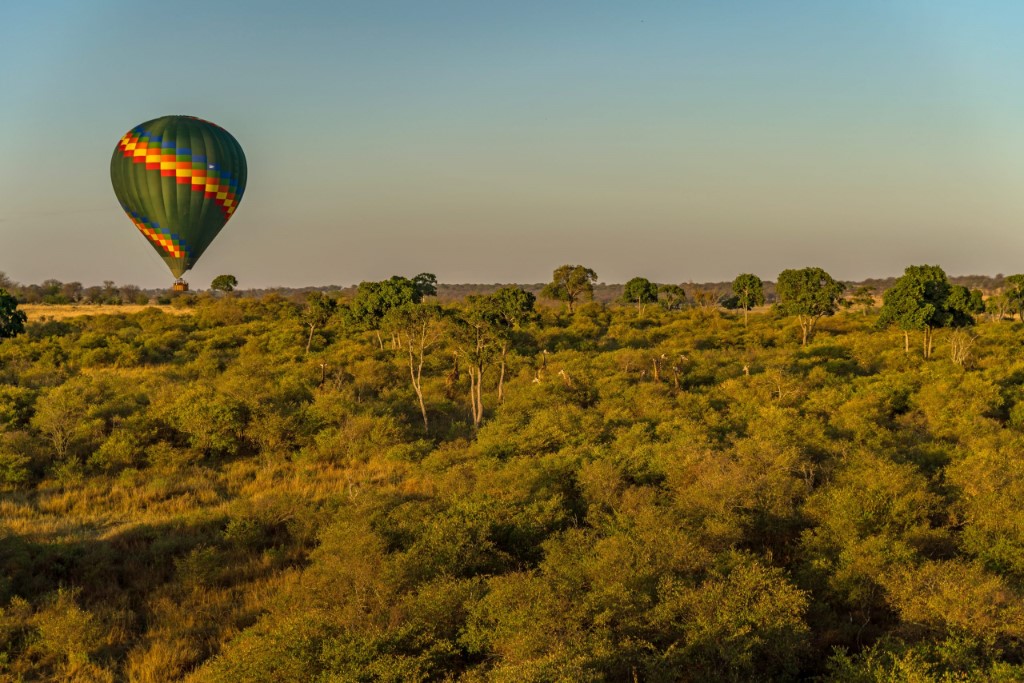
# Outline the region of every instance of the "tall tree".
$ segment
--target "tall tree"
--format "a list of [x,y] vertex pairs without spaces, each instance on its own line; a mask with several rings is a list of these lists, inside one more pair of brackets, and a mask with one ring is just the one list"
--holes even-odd
[[26,314],[22,311],[18,310],[18,303],[14,296],[10,295],[6,289],[0,288],[0,338],[8,338],[13,337],[24,332],[24,325],[27,319]]
[[576,302],[582,298],[593,299],[593,286],[598,277],[595,271],[580,265],[562,265],[553,272],[552,282],[545,286],[541,293],[542,297],[566,302],[569,312],[573,313]]
[[302,315],[303,323],[310,328],[305,353],[309,352],[314,331],[325,326],[337,310],[337,301],[331,297],[321,292],[310,292],[307,297],[307,303]]
[[471,411],[474,427],[479,426],[483,416],[482,378],[487,366],[497,358],[499,367],[498,390],[498,402],[504,401],[504,382],[508,356],[520,327],[535,318],[534,304],[536,298],[530,293],[517,287],[504,287],[490,295],[468,296],[465,304],[455,319],[455,335],[458,352],[464,359],[470,380]]
[[623,302],[637,304],[638,315],[642,315],[647,304],[654,303],[658,301],[658,289],[657,285],[642,277],[634,277],[625,284],[622,297]]
[[493,358],[495,344],[494,329],[494,313],[492,304],[487,296],[469,296],[465,306],[455,320],[455,337],[459,352],[465,359],[470,382],[471,414],[474,428],[478,427],[483,416],[482,379],[486,367]]
[[965,287],[953,287],[940,266],[923,265],[908,267],[894,285],[884,293],[882,311],[877,323],[879,327],[897,325],[904,333],[905,351],[909,353],[909,332],[921,330],[923,337],[923,356],[929,359],[932,351],[934,330],[943,327],[960,327],[972,324],[970,293]]
[[834,315],[838,306],[838,301],[844,289],[843,285],[835,280],[823,269],[816,267],[808,267],[801,269],[786,269],[779,274],[776,290],[779,301],[777,305],[782,312],[797,317],[802,333],[802,345],[806,346],[808,339],[812,336],[817,323],[821,317]]
[[746,325],[749,310],[755,306],[763,305],[765,301],[763,282],[757,275],[746,273],[737,276],[732,284],[732,289],[736,297],[737,304],[743,309],[744,317],[744,325]]
[[518,332],[522,326],[536,317],[534,295],[518,287],[503,287],[487,297],[485,305],[490,309],[489,322],[499,347],[499,365],[498,398],[499,403],[504,401],[504,382],[508,355]]
[[238,284],[238,282],[234,275],[227,274],[223,274],[214,278],[211,284],[211,289],[217,291],[228,292],[232,292]]
[[429,430],[428,414],[425,405],[422,383],[423,368],[427,351],[435,345],[442,335],[442,324],[443,316],[441,308],[435,304],[417,304],[410,302],[389,310],[383,320],[384,327],[393,331],[400,340],[407,354],[411,385],[417,398],[423,421],[425,431]]

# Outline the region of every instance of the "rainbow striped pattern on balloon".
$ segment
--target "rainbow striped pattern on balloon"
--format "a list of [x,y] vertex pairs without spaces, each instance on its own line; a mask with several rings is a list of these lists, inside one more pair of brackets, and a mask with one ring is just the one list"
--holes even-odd
[[132,159],[134,163],[145,164],[147,170],[159,170],[162,176],[175,177],[178,184],[189,184],[194,191],[204,192],[206,197],[214,199],[227,219],[234,212],[240,199],[237,180],[213,164],[208,163],[203,155],[193,155],[188,148],[175,148],[173,141],[163,141],[161,136],[152,135],[139,126],[120,138],[119,146],[124,157]]
[[132,222],[146,237],[166,251],[171,256],[177,258],[188,256],[190,251],[182,238],[176,234],[170,232],[160,226],[155,222],[130,210],[122,204],[122,207]]

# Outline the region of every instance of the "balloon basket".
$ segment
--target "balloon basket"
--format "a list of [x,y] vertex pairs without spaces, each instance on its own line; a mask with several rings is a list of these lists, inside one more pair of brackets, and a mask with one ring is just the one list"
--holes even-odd
[[179,278],[174,283],[172,287],[172,291],[177,292],[185,292],[189,291],[189,286],[187,282]]

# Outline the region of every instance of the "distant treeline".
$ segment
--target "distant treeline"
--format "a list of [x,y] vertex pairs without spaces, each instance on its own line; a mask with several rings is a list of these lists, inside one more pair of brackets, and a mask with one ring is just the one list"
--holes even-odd
[[[19,284],[0,272],[0,289],[6,289],[22,304],[68,304],[81,303],[114,305],[125,304],[170,303],[175,294],[166,289],[149,289],[130,284],[119,285],[112,281],[106,281],[101,285],[86,286],[79,282],[64,282],[51,278],[38,284]],[[517,286],[539,297],[546,283],[521,284],[515,283],[461,283],[453,284],[437,283],[437,299],[443,303],[460,301],[471,295],[491,294],[506,286]],[[356,295],[357,286],[326,285],[314,287],[239,288],[232,293],[237,296],[259,298],[271,293],[301,303],[309,292],[336,292],[347,299]],[[994,276],[980,275],[950,276],[950,283],[980,290],[987,296],[1000,294],[1005,284],[1005,275],[998,274]],[[680,283],[687,293],[705,292],[720,300],[732,294],[732,282],[709,282],[699,283],[685,281]],[[622,300],[624,284],[610,284],[600,283],[593,286],[593,301],[607,304]],[[895,283],[897,276],[885,278],[871,278],[859,281],[843,281],[849,292],[861,287],[870,287],[879,295]],[[768,304],[776,301],[774,281],[764,281],[764,293]],[[203,291],[202,285],[193,282],[193,289]]]

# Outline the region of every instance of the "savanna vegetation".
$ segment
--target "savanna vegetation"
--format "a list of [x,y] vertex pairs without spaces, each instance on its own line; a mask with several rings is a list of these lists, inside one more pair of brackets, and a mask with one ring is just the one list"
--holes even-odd
[[748,681],[1007,681],[1024,679],[1024,328],[1014,282],[984,299],[931,266],[913,267],[888,290],[847,289],[818,268],[783,272],[776,305],[765,308],[763,282],[747,273],[717,297],[704,288],[633,281],[618,303],[590,302],[597,274],[581,265],[557,269],[542,298],[514,286],[440,303],[433,276],[400,277],[296,301],[276,295],[240,297],[228,279],[217,295],[190,296],[186,315],[159,310],[24,321],[12,297],[0,292],[0,672],[7,680],[153,681]]

